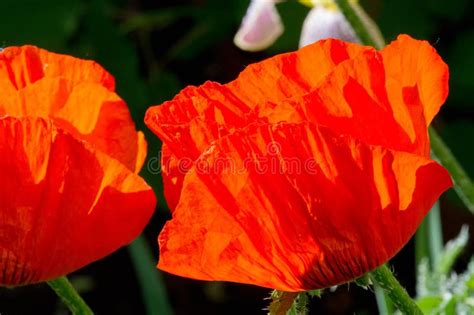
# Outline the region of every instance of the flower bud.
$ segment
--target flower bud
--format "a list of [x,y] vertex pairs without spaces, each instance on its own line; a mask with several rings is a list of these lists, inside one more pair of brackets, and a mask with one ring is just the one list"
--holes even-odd
[[300,40],[299,47],[303,47],[322,39],[331,38],[352,42],[359,43],[359,41],[351,26],[347,21],[342,13],[333,1],[329,1],[313,0],[313,4],[314,6],[308,14],[303,24]]
[[249,6],[246,14],[243,19],[240,27],[234,38],[234,44],[243,50],[250,51],[259,51],[267,48],[272,45],[283,32],[284,28],[274,2],[273,0],[252,0]]

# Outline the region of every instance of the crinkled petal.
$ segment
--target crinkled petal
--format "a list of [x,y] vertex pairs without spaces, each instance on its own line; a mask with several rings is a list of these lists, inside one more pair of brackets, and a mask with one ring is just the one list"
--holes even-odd
[[323,39],[332,38],[356,43],[360,42],[349,23],[347,21],[342,13],[338,10],[327,8],[320,5],[311,9],[304,21],[300,38],[299,47],[303,47]]
[[337,133],[352,136],[370,145],[379,145],[391,149],[409,152],[427,156],[429,152],[429,141],[427,133],[427,127],[423,114],[423,105],[419,103],[406,104],[394,102],[389,99],[387,85],[388,81],[381,55],[376,50],[368,51],[356,58],[340,64],[325,80],[318,88],[304,96],[299,100],[293,100],[298,106],[302,106],[306,117],[315,124],[327,126]]
[[[448,92],[448,68],[436,52],[427,42],[415,40],[407,36],[402,36],[380,52],[370,49],[363,51],[354,58],[341,62],[321,82],[316,88],[306,94],[288,99],[277,104],[270,102],[262,107],[268,122],[273,123],[281,121],[301,121],[306,119],[317,125],[327,126],[337,133],[351,136],[371,145],[379,145],[392,149],[428,156],[430,148],[427,127],[445,100]],[[400,71],[400,69],[412,69],[409,71]],[[425,64],[424,57],[430,62]]]
[[84,82],[98,84],[103,86],[112,91],[115,89],[115,81],[113,77],[97,63],[93,61],[84,60],[65,55],[52,53],[34,46],[24,46],[20,47],[8,47],[2,50],[0,56],[0,80],[2,88],[7,86],[19,90],[43,78],[63,78],[76,84]]
[[369,146],[353,138],[336,134],[327,128],[302,123],[248,127],[218,140],[199,159],[185,177],[180,200],[173,214],[173,219],[167,223],[159,238],[160,248],[159,268],[178,275],[205,280],[222,280],[253,284],[288,291],[299,291],[326,287],[352,280],[375,268],[389,259],[408,241],[427,212],[442,192],[453,184],[446,170],[436,163],[422,156],[386,149],[380,146]]
[[[163,141],[169,150],[163,175],[165,182],[173,183],[172,187],[165,185],[166,196],[170,205],[175,206],[179,199],[181,184],[189,167],[185,171],[174,169],[183,159],[188,163],[197,159],[213,141],[249,124],[310,121],[314,124],[326,126],[336,132],[356,138],[370,145],[380,145],[390,149],[428,156],[429,152],[428,124],[446,98],[448,87],[448,68],[428,43],[403,36],[379,53],[372,48],[335,40],[324,40],[305,47],[294,53],[283,54],[249,66],[233,81],[224,85],[208,82],[199,87],[188,87],[171,101],[151,108],[147,112],[145,122]],[[415,75],[405,74],[411,71],[399,71],[402,67],[414,70]],[[430,61],[431,69],[424,63],[423,56]]]
[[[161,253],[159,268],[176,274],[197,279],[235,281],[291,291],[297,291],[325,287],[351,280],[379,266],[399,251],[412,235],[426,213],[441,193],[452,185],[448,172],[430,158],[427,126],[447,94],[447,67],[427,43],[403,36],[380,53],[371,48],[334,40],[319,41],[294,53],[284,54],[250,66],[236,80],[224,85],[213,83],[185,89],[175,99],[147,112],[146,123],[166,144],[163,157],[165,192],[172,199],[173,219],[166,225],[159,238]],[[433,72],[424,67],[423,56],[433,63]],[[192,168],[179,168],[181,160],[191,161]],[[415,70],[415,76],[400,71],[400,66]]]
[[90,143],[95,147],[115,158],[134,171],[138,171],[143,163],[146,146],[143,135],[137,132],[135,126],[125,102],[114,92],[114,78],[94,62],[48,52],[32,46],[6,48],[0,54],[0,85],[4,92],[0,101],[0,115],[7,115],[15,117],[47,117],[75,136]]
[[273,108],[268,109],[268,105],[278,106],[286,100],[307,94],[319,84],[340,63],[354,57],[371,48],[334,40],[328,40],[319,42],[293,53],[283,54],[249,66],[242,72],[236,80],[224,85],[208,81],[200,87],[188,87],[181,91],[174,99],[159,106],[152,107],[147,111],[145,122],[150,129],[161,138],[169,152],[163,155],[163,173],[164,181],[170,183],[176,188],[177,192],[165,184],[165,191],[170,208],[177,203],[180,187],[188,167],[177,170],[178,161],[193,162],[214,140],[260,119],[266,121],[271,115],[271,120],[284,121],[297,121],[299,116],[294,114],[294,107],[289,108],[286,114],[279,110],[276,115]]
[[[425,124],[428,126],[448,96],[449,88],[449,68],[443,61],[434,48],[426,41],[422,41],[416,40],[407,35],[400,35],[397,39],[383,49],[382,48],[381,54],[387,75],[387,80],[386,85],[388,97],[392,104],[412,108],[420,104],[423,110]],[[398,119],[403,119],[403,116]]]
[[156,202],[152,189],[137,175],[118,161],[83,141],[64,131],[47,119],[27,117],[21,118],[5,117],[0,119],[0,218],[0,283],[4,285],[14,285],[34,283],[52,279],[64,275],[101,258],[132,241],[142,230],[152,215]]
[[261,62],[248,66],[239,76],[236,80],[224,85],[212,82],[207,82],[199,87],[190,86],[181,91],[172,101],[166,102],[162,105],[151,107],[147,112],[145,119],[146,124],[168,145],[173,153],[180,157],[187,156],[195,159],[213,140],[235,129],[246,125],[256,119],[256,113],[252,113],[258,107],[270,103],[277,105],[291,98],[302,97],[314,89],[343,61],[354,58],[371,48],[334,40],[328,40],[319,42],[293,53],[282,54]]
[[240,27],[234,38],[235,45],[244,50],[249,51],[258,51],[263,50],[272,45],[283,32],[284,28],[274,2],[273,0],[252,0],[243,19]]

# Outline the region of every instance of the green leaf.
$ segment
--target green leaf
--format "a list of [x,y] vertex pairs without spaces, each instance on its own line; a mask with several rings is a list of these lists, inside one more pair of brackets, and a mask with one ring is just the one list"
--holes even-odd
[[435,310],[439,308],[443,300],[440,296],[426,296],[421,298],[416,301],[418,305],[425,315],[426,314],[430,314],[434,312]]
[[417,278],[416,289],[418,297],[428,296],[431,294],[437,294],[438,292],[437,287],[438,289],[437,283],[433,283],[432,276],[430,270],[429,262],[428,258],[424,258],[418,263],[417,268]]
[[449,241],[446,245],[444,250],[439,259],[439,262],[436,267],[436,272],[441,275],[447,275],[451,270],[456,260],[462,252],[466,246],[469,238],[469,229],[465,224],[461,229],[461,230],[458,236],[454,239]]
[[452,273],[452,267],[467,243],[469,236],[467,227],[463,226],[458,236],[447,243],[436,265],[431,269],[427,258],[423,259],[418,265],[417,282],[417,303],[425,314],[441,315],[470,314],[474,313],[474,258],[470,261],[465,272],[461,274]]
[[440,309],[437,313],[441,315],[457,315],[456,308],[457,304],[457,300],[455,296],[451,296],[447,299],[445,299],[445,301],[440,305]]
[[313,290],[307,291],[307,294],[311,297],[321,297],[322,293],[323,295],[323,290],[321,289],[316,289],[318,290]]
[[361,277],[354,280],[354,283],[358,285],[358,286],[364,288],[362,289],[366,289],[372,284],[371,279],[369,274],[365,274],[365,275]]
[[465,284],[468,289],[474,290],[474,260],[471,259],[471,260],[468,266],[467,270],[463,275],[465,278]]

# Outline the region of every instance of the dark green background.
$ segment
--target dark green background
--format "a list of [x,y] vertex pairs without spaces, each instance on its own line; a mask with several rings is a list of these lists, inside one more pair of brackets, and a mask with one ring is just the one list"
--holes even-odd
[[[27,44],[33,44],[53,51],[96,60],[115,76],[119,93],[127,102],[139,129],[146,130],[142,120],[147,107],[168,100],[187,84],[200,84],[207,80],[230,81],[247,65],[277,53],[296,49],[302,22],[309,9],[293,1],[277,5],[286,26],[285,34],[269,49],[261,53],[244,53],[233,45],[232,39],[248,4],[245,0],[140,0],[43,0],[0,0],[0,47]],[[408,33],[417,38],[430,40],[449,65],[451,73],[451,94],[435,125],[470,174],[474,176],[474,59],[474,35],[473,2],[468,0],[384,0],[366,0],[361,3],[379,24],[388,42],[401,33]],[[71,278],[84,289],[83,296],[98,314],[141,314],[145,312],[141,299],[139,286],[135,277],[127,251],[121,249],[109,257],[75,273]],[[261,300],[268,294],[268,290],[250,286],[218,283],[210,284],[164,275],[172,306],[177,314],[262,314],[267,302]],[[0,288],[0,311],[1,315],[22,314],[60,314],[65,312],[57,305],[55,296],[43,284],[30,287],[11,290]],[[314,314],[368,314],[377,312],[372,292],[344,286],[320,300],[313,300]],[[446,239],[454,237],[463,221],[473,221],[452,192],[442,200],[443,225]],[[169,216],[162,194],[160,178],[144,169],[143,175],[161,199],[156,213],[146,230],[146,235],[157,258],[156,236]],[[396,270],[402,281],[413,293],[414,283],[413,249],[410,243],[394,260]],[[149,157],[158,156],[160,142],[148,132]]]

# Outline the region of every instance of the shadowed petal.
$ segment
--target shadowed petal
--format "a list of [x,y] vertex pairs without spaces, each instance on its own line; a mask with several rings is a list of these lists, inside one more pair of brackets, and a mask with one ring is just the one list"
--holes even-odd
[[[449,173],[435,162],[416,155],[366,145],[349,137],[342,137],[326,129],[304,124],[292,125],[281,124],[272,126],[251,127],[221,139],[205,152],[185,177],[180,202],[160,236],[160,269],[176,274],[197,279],[235,281],[289,291],[298,291],[327,287],[353,279],[375,268],[393,256],[411,237],[424,216],[441,193],[452,185]],[[271,149],[270,144],[278,146],[278,150]]]
[[18,117],[29,116],[51,118],[64,129],[120,161],[132,170],[137,171],[141,168],[146,152],[146,145],[143,135],[137,132],[135,126],[125,102],[114,92],[115,85],[113,77],[95,62],[82,60],[68,56],[51,53],[33,46],[5,48],[0,54],[0,84],[3,94],[0,103],[0,114]]
[[433,47],[426,41],[419,41],[414,39],[407,35],[400,35],[397,39],[383,49],[381,51],[387,76],[387,86],[388,96],[391,102],[397,104],[402,104],[409,108],[413,106],[415,102],[421,104],[425,118],[425,124],[429,125],[448,96],[449,88],[448,82],[449,78],[449,70],[447,65],[441,58]]
[[[292,53],[279,55],[246,68],[236,80],[224,85],[208,82],[200,87],[188,87],[172,100],[148,110],[145,122],[164,142],[163,159],[165,192],[174,217],[166,225],[159,238],[161,252],[159,267],[169,272],[198,279],[242,282],[289,291],[297,291],[326,287],[351,280],[375,268],[396,254],[412,235],[427,212],[441,193],[453,184],[447,171],[429,158],[428,125],[447,95],[447,66],[427,43],[403,36],[379,53],[373,48],[331,40],[320,41]],[[422,56],[433,62],[432,69],[426,67]]]
[[190,86],[182,90],[174,99],[159,106],[151,107],[147,112],[144,123],[162,139],[167,154],[163,154],[163,180],[177,186],[176,191],[165,184],[165,195],[172,210],[179,198],[180,184],[189,167],[185,165],[178,171],[179,160],[184,164],[192,163],[214,140],[259,119],[275,121],[301,121],[300,115],[294,113],[294,108],[290,107],[286,113],[274,109],[289,98],[296,98],[308,93],[324,80],[325,76],[333,71],[337,64],[359,55],[370,48],[334,40],[328,40],[319,42],[293,53],[283,54],[249,66],[242,72],[236,80],[224,85],[213,82],[207,82],[199,87]]
[[153,192],[140,177],[114,159],[55,126],[51,121],[41,118],[18,118],[9,117],[0,119],[0,184],[0,283],[7,285],[29,284],[52,279],[64,275],[111,253],[121,246],[128,244],[140,233],[152,214],[156,201]]

